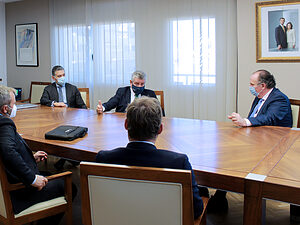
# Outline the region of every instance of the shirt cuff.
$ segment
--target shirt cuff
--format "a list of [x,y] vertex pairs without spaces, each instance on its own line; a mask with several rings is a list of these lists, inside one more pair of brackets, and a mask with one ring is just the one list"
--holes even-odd
[[54,107],[54,101],[52,101],[51,106],[52,107]]
[[247,119],[244,119],[246,123],[246,125],[247,127],[252,126],[251,122]]
[[35,184],[35,183],[37,179],[37,175],[35,175],[35,178],[33,182],[32,181],[32,185]]
[[104,113],[105,109],[105,108],[102,104],[102,109]]

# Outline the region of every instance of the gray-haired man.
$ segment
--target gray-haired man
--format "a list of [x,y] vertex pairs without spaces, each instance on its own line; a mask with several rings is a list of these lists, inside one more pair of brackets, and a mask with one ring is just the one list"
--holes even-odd
[[101,103],[100,99],[96,110],[98,114],[102,114],[103,112],[112,110],[112,109],[116,108],[116,112],[125,112],[128,105],[129,104],[134,101],[135,98],[139,98],[142,96],[146,96],[156,98],[154,91],[147,89],[145,89],[146,75],[144,72],[140,71],[136,71],[132,73],[132,76],[130,82],[130,86],[123,87],[119,88],[118,89],[115,95],[111,98],[110,98],[108,102],[101,104]]

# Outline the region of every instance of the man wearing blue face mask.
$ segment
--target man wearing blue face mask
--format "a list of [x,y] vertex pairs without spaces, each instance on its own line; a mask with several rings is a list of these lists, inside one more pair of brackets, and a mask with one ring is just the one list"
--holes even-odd
[[40,104],[55,107],[65,107],[78,108],[82,108],[86,109],[87,108],[83,100],[79,91],[76,86],[73,85],[65,82],[65,72],[63,67],[61,66],[54,66],[52,70],[52,79],[56,82],[54,82],[46,87],[45,88],[40,100]]
[[276,85],[275,79],[273,75],[269,72],[265,70],[258,70],[251,75],[250,80],[250,84],[249,89],[251,93],[255,96],[251,109],[247,118],[243,118],[237,113],[232,113],[228,118],[232,120],[235,125],[244,127],[249,126],[262,126],[264,125],[273,126],[292,127],[293,122],[292,117],[291,106],[288,97],[275,87]]
[[142,96],[146,96],[150,97],[157,98],[153,90],[145,89],[145,85],[146,75],[144,72],[140,71],[136,71],[131,74],[133,75],[132,76],[130,82],[130,86],[124,87],[119,88],[116,93],[112,98],[110,98],[108,102],[101,104],[101,101],[99,100],[96,110],[98,114],[102,114],[103,112],[112,110],[112,109],[116,108],[116,112],[125,112],[128,105],[129,104],[135,100],[136,98],[140,98]]
[[[292,117],[291,106],[288,97],[275,87],[276,85],[275,79],[273,75],[269,72],[265,70],[258,70],[251,75],[249,89],[251,94],[255,95],[255,98],[252,104],[251,109],[247,118],[242,118],[239,114],[234,112],[230,115],[228,117],[235,125],[243,127],[252,126],[273,126],[292,127],[293,122]],[[228,210],[228,204],[225,191],[217,190],[215,194],[210,198],[207,208],[208,212],[223,212]]]

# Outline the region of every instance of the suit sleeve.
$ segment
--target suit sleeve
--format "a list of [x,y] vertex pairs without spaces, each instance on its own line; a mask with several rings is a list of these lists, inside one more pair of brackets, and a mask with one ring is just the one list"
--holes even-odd
[[40,103],[41,105],[45,105],[50,107],[52,103],[52,100],[50,100],[50,93],[47,87],[45,87],[42,95],[40,99]]
[[87,107],[83,100],[81,95],[77,87],[75,87],[75,94],[76,108],[80,108],[87,109]]
[[266,113],[262,114],[259,114],[255,117],[251,117],[247,119],[251,122],[252,126],[260,126],[264,125],[275,126],[279,122],[284,120],[287,116],[289,112],[289,108],[290,106],[287,100],[284,96],[278,96],[278,97],[268,104],[268,106],[266,109]]
[[280,32],[279,27],[276,27],[275,30],[275,37],[277,45],[277,46],[280,45]]
[[116,93],[112,98],[110,98],[108,102],[104,103],[103,104],[104,108],[105,106],[105,111],[109,111],[117,107],[119,104],[121,100],[122,95],[126,94],[124,93],[122,93],[122,89],[120,88],[119,88]]
[[203,208],[203,204],[202,199],[200,196],[196,181],[195,176],[190,163],[187,156],[185,154],[184,164],[183,168],[187,170],[191,170],[192,176],[192,183],[193,199],[194,217],[194,219],[196,219],[202,214]]
[[0,139],[0,153],[6,170],[13,174],[14,176],[18,177],[20,181],[26,185],[31,185],[35,178],[35,172],[30,169],[19,153],[16,148],[16,134],[14,129],[13,126],[9,125],[4,125],[6,126],[1,126]]

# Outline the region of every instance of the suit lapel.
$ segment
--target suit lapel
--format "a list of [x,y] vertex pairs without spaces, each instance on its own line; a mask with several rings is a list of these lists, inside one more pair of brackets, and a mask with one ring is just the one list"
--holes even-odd
[[68,106],[69,104],[69,100],[71,96],[70,97],[71,93],[70,91],[69,84],[67,83],[65,84],[66,94],[66,99]]
[[53,88],[54,86],[54,91],[53,92],[55,101],[58,102],[59,100],[58,92],[57,89],[56,84],[54,81],[52,84]]
[[276,89],[277,88],[273,88],[272,92],[270,93],[268,97],[259,111],[257,115],[259,115],[264,112],[264,111],[268,105],[270,101],[272,101],[273,96]]
[[130,104],[131,100],[131,92],[130,85],[127,90],[126,95],[127,104]]
[[249,118],[253,111],[259,100],[257,96],[253,101],[250,112],[249,111],[248,118]]

